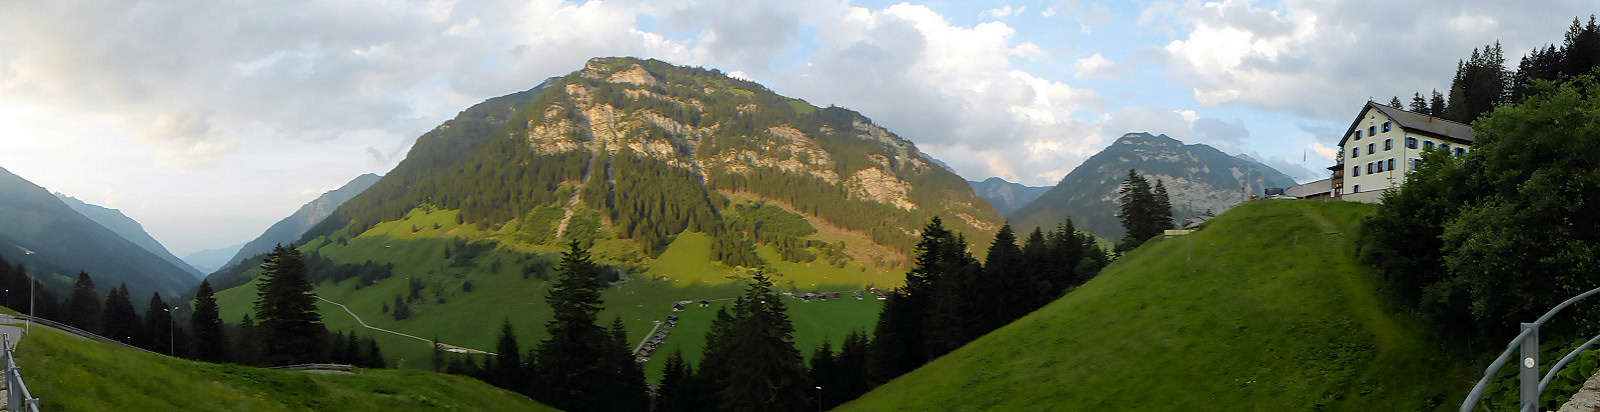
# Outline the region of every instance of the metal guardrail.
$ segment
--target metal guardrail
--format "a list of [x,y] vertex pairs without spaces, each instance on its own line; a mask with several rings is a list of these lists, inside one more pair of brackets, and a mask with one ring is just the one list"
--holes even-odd
[[4,382],[8,391],[6,405],[8,410],[24,410],[30,412],[39,412],[39,399],[31,396],[22,379],[19,368],[14,361],[14,349],[11,344],[8,334],[0,334],[0,342],[3,342],[3,355],[4,375]]
[[1522,357],[1520,372],[1520,412],[1537,411],[1540,397],[1559,371],[1578,355],[1600,340],[1600,336],[1596,336],[1566,355],[1552,367],[1542,379],[1538,376],[1539,366],[1539,347],[1538,328],[1553,318],[1555,314],[1581,299],[1600,293],[1600,287],[1570,298],[1553,308],[1533,323],[1522,323],[1519,335],[1511,341],[1505,351],[1485,370],[1485,374],[1474,387],[1460,408],[1460,412],[1471,412],[1481,399],[1494,375],[1509,361],[1512,354],[1520,348]]

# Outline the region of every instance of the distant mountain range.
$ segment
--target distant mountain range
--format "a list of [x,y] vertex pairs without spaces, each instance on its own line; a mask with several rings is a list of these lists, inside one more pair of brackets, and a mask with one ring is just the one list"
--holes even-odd
[[204,278],[204,273],[171,253],[164,246],[145,231],[140,223],[117,210],[87,203],[73,197],[58,192],[53,194],[69,207],[86,217],[146,250],[179,268],[197,279]]
[[[167,260],[79,212],[52,193],[0,167],[0,256],[10,262],[23,264],[31,269],[31,274],[58,287],[67,287],[80,270],[90,273],[99,288],[107,289],[126,282],[135,301],[147,299],[151,292],[159,292],[166,296],[176,296],[197,284],[193,268],[180,261],[176,263]],[[135,228],[138,234],[143,233],[136,222],[121,221],[127,217],[108,209],[85,208],[118,226]],[[110,217],[111,212],[123,218]]]
[[183,260],[198,270],[205,274],[209,274],[229,264],[231,259],[245,244],[242,243],[226,247],[201,250],[182,257]]
[[1028,204],[1050,189],[1050,186],[1028,186],[1017,183],[1010,182],[998,177],[991,177],[981,182],[968,181],[975,194],[989,201],[994,208],[1002,214],[1008,214]]
[[238,247],[235,252],[212,271],[242,262],[252,257],[270,252],[277,244],[287,245],[297,242],[308,230],[331,214],[334,210],[381,179],[377,174],[368,173],[359,176],[337,189],[326,192],[301,207],[297,211],[272,225],[258,237]]
[[1117,190],[1131,169],[1163,183],[1169,192],[1175,220],[1181,220],[1208,212],[1220,213],[1243,202],[1247,195],[1260,195],[1267,187],[1287,187],[1296,184],[1292,178],[1247,156],[1232,156],[1204,144],[1185,144],[1168,136],[1145,133],[1127,133],[1069,173],[1056,185],[1028,204],[1007,215],[1018,232],[1026,232],[1035,227],[1053,227],[1070,217],[1076,227],[1111,240],[1120,240],[1124,232],[1117,218]]

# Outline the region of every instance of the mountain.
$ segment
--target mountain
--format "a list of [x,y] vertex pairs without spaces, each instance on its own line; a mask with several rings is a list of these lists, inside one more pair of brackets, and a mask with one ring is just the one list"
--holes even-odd
[[[588,61],[584,68],[524,92],[485,101],[421,137],[402,163],[368,190],[335,211],[333,217],[306,236],[328,235],[348,225],[354,235],[380,222],[398,220],[417,207],[427,205],[460,210],[462,219],[491,228],[524,217],[542,206],[568,210],[552,226],[535,229],[563,235],[573,212],[586,209],[600,212],[617,238],[632,239],[643,253],[658,254],[679,232],[744,233],[764,243],[778,233],[758,234],[755,227],[727,227],[728,194],[744,193],[786,206],[844,228],[861,232],[903,258],[915,243],[917,231],[933,216],[945,217],[946,225],[979,238],[998,229],[1002,218],[988,203],[975,196],[966,182],[903,139],[857,112],[837,107],[818,108],[803,101],[781,96],[758,84],[729,77],[719,71],[630,58],[599,58]],[[731,234],[723,240],[738,243]]]
[[1174,218],[1179,221],[1208,212],[1220,213],[1243,202],[1246,194],[1259,195],[1268,187],[1288,187],[1296,184],[1292,178],[1264,164],[1227,154],[1204,144],[1185,144],[1168,136],[1145,133],[1128,133],[1085,161],[1039,198],[1007,215],[1020,234],[1037,227],[1053,227],[1069,217],[1077,228],[1114,241],[1122,238],[1124,231],[1116,217],[1119,186],[1126,180],[1130,169],[1164,184],[1170,195]]
[[[657,322],[674,315],[681,320],[656,354],[681,351],[690,362],[698,360],[717,308],[672,309],[676,302],[708,300],[719,306],[740,295],[752,268],[764,268],[787,291],[852,291],[900,284],[921,229],[935,216],[970,239],[990,239],[1004,219],[961,178],[922,153],[914,144],[846,108],[814,106],[714,70],[629,58],[597,58],[565,76],[551,78],[530,89],[483,101],[420,136],[402,161],[375,184],[339,207],[295,244],[306,254],[319,296],[349,307],[323,306],[330,330],[354,330],[365,324],[471,348],[492,349],[507,318],[521,342],[544,340],[551,309],[543,303],[569,241],[588,247],[606,275],[604,320],[621,319],[632,343],[650,336]],[[796,345],[806,354],[826,340],[839,343],[851,330],[871,330],[883,301],[849,298],[791,305]],[[246,263],[211,274],[223,318],[234,321],[248,313],[255,298],[256,265]],[[410,338],[379,334],[386,355],[428,360],[431,351]],[[663,362],[646,362],[647,376],[659,377]],[[426,367],[427,362],[411,362],[404,367]]]
[[203,273],[183,260],[175,256],[144,230],[141,224],[117,210],[87,203],[75,198],[59,193],[53,193],[57,198],[75,211],[166,261],[176,266],[197,279],[204,278]]
[[1375,208],[1370,204],[1276,200],[1243,204],[1209,221],[1204,228],[1185,237],[1156,238],[1119,258],[1096,277],[1048,305],[896,379],[835,410],[843,411],[1112,410],[1202,411],[1219,410],[1347,410],[1351,411],[1452,410],[1482,372],[1481,357],[1458,354],[1431,336],[1426,320],[1391,305],[1390,287],[1357,257],[1361,220]]
[[219,267],[235,264],[255,256],[270,252],[275,246],[281,244],[286,245],[296,242],[313,226],[331,214],[335,209],[371,186],[381,178],[377,174],[368,173],[358,176],[337,189],[326,192],[301,207],[297,211],[272,225],[261,235],[239,247],[235,253]]
[[232,261],[232,257],[237,254],[245,244],[238,244],[222,248],[206,249],[198,251],[182,257],[183,260],[204,274],[208,274],[220,269],[228,264]]
[[1042,187],[1028,186],[1007,181],[998,177],[992,177],[981,182],[968,182],[977,195],[989,201],[997,211],[1003,214],[1007,214],[1028,204],[1050,189],[1050,187]]
[[175,296],[198,283],[188,272],[135,244],[74,210],[50,192],[0,167],[0,257],[35,268],[31,272],[37,275],[53,273],[59,277],[39,276],[57,286],[67,286],[80,270],[89,272],[99,287],[105,290],[126,282],[134,299],[147,299],[151,292],[159,292],[166,296]]

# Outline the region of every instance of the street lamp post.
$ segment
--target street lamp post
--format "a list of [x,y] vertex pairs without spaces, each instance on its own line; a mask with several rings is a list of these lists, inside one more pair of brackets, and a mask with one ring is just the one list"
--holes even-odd
[[175,356],[175,317],[176,311],[180,306],[175,306],[169,309],[164,308],[163,310],[169,313],[169,356]]
[[822,386],[816,386],[818,393],[818,411],[821,412],[823,407]]

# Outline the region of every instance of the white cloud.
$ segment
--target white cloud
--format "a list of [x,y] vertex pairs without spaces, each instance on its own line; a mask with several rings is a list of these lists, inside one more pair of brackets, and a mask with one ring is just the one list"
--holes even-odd
[[1009,4],[1007,4],[1000,8],[989,9],[981,12],[979,16],[980,18],[1003,19],[1008,17],[1020,15],[1025,12],[1026,6],[1014,8]]
[[1564,1],[1542,4],[1540,12],[1530,13],[1523,4],[1482,0],[1443,3],[1420,7],[1393,8],[1378,14],[1368,2],[1312,2],[1291,0],[1271,5],[1245,0],[1226,0],[1147,8],[1140,22],[1158,25],[1170,21],[1180,29],[1165,49],[1171,59],[1169,81],[1192,88],[1194,98],[1204,106],[1238,105],[1266,111],[1284,111],[1325,121],[1348,117],[1351,107],[1373,96],[1408,95],[1414,91],[1446,90],[1456,61],[1467,57],[1473,48],[1500,40],[1511,59],[1537,46],[1559,41],[1565,25],[1546,16],[1575,16],[1590,12],[1582,2]]
[[1079,79],[1096,78],[1109,78],[1121,76],[1127,74],[1127,72],[1099,53],[1094,53],[1093,55],[1083,58],[1077,60],[1074,64],[1075,71],[1074,76]]

